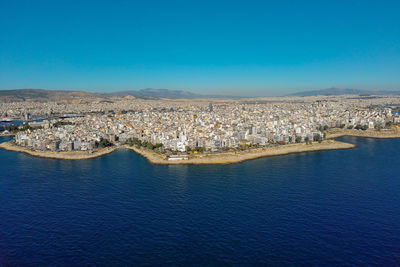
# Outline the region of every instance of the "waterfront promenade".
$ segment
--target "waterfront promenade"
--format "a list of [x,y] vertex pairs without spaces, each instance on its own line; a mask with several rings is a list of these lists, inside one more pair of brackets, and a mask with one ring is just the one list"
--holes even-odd
[[177,165],[178,164],[226,164],[235,163],[258,158],[283,155],[287,154],[307,152],[327,150],[344,149],[350,149],[356,146],[353,144],[337,141],[332,139],[344,136],[351,136],[369,138],[400,138],[400,132],[398,127],[392,127],[391,129],[378,131],[374,130],[335,129],[331,129],[325,133],[327,140],[320,142],[304,143],[280,145],[276,145],[264,148],[257,148],[240,151],[234,151],[213,153],[183,154],[182,159],[172,160],[166,155],[141,147],[122,145],[105,148],[101,148],[90,151],[55,152],[49,151],[38,151],[19,146],[9,142],[0,143],[0,148],[7,150],[25,153],[30,155],[39,157],[69,160],[79,160],[95,158],[108,154],[119,148],[127,148],[139,154],[147,159],[150,163],[155,164]]
[[25,153],[34,156],[46,158],[51,158],[67,160],[79,160],[95,158],[111,153],[116,149],[121,147],[130,149],[148,159],[150,163],[157,164],[225,164],[241,162],[247,160],[263,157],[305,152],[314,151],[340,149],[347,149],[356,147],[352,144],[331,140],[327,140],[320,143],[315,142],[311,144],[307,144],[303,143],[297,144],[278,145],[266,148],[261,148],[251,149],[243,151],[202,154],[192,154],[186,159],[170,161],[167,156],[148,149],[140,148],[132,146],[123,146],[98,149],[91,152],[79,151],[67,152],[36,151],[15,145],[9,142],[0,143],[0,148],[7,150]]
[[266,148],[260,148],[234,152],[226,152],[210,154],[190,155],[188,159],[176,160],[168,160],[168,158],[164,156],[144,148],[130,147],[129,148],[148,159],[153,164],[169,164],[173,165],[180,164],[230,164],[263,157],[276,156],[296,153],[317,151],[354,148],[355,145],[348,143],[331,140],[327,140],[320,143],[315,142],[311,144],[299,143],[301,144],[295,144],[279,145]]
[[46,158],[50,158],[68,160],[79,160],[95,158],[113,152],[117,147],[102,148],[91,151],[81,151],[63,152],[41,151],[37,151],[18,146],[9,142],[4,142],[0,143],[0,147],[6,150],[20,152],[28,154],[33,156]]
[[343,129],[332,129],[327,131],[326,134],[326,138],[330,138],[331,139],[340,137],[345,136],[366,137],[367,138],[400,138],[400,127],[398,126],[393,126],[392,128],[388,129],[384,129],[379,131],[377,130],[367,130]]

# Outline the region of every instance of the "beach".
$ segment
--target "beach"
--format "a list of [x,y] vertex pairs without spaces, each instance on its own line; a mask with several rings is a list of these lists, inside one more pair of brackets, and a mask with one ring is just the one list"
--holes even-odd
[[296,153],[327,150],[344,149],[350,149],[356,147],[353,144],[341,142],[333,140],[327,140],[320,143],[315,142],[311,144],[307,144],[303,143],[295,144],[279,145],[266,148],[260,148],[244,151],[230,152],[226,152],[211,154],[190,154],[188,159],[177,160],[173,161],[168,160],[166,156],[157,153],[146,149],[129,146],[128,148],[143,156],[148,159],[149,162],[155,164],[227,164],[241,162],[247,160],[254,159],[262,157],[275,156]]
[[91,152],[84,151],[64,152],[39,151],[34,151],[27,148],[22,147],[15,145],[10,142],[4,142],[0,143],[0,147],[6,150],[20,152],[28,154],[34,156],[38,157],[58,159],[69,160],[79,160],[95,158],[113,152],[117,147],[113,147],[98,149]]

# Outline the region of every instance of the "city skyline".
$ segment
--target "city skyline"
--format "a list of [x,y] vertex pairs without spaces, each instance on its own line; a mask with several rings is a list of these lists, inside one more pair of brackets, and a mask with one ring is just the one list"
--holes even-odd
[[209,94],[264,96],[284,95],[301,91],[334,87],[370,90],[398,90],[400,86],[400,56],[398,44],[400,40],[400,21],[397,16],[400,6],[397,1],[337,1],[329,5],[322,5],[316,1],[280,3],[252,1],[247,3],[221,1],[214,3],[207,1],[197,4],[180,1],[165,3],[160,1],[146,2],[121,2],[116,5],[109,5],[105,2],[70,3],[43,1],[32,3],[28,1],[9,2],[3,1],[0,5],[0,25],[2,29],[0,60],[0,90],[24,88],[33,88],[67,90],[82,90],[92,92],[108,92],[149,88],[163,88]]

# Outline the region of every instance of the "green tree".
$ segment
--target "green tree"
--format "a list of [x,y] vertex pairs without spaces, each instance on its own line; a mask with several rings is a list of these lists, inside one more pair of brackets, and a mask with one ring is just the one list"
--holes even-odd
[[73,123],[69,121],[58,121],[52,125],[54,126],[52,127],[56,127],[57,128],[61,126],[68,125],[73,125]]
[[101,141],[97,143],[97,147],[102,148],[113,146],[115,144],[111,143],[108,139],[102,139]]
[[375,124],[375,129],[377,129],[379,131],[383,129],[383,128],[382,124],[377,124],[376,126]]
[[163,144],[162,143],[158,143],[154,145],[155,149],[160,148],[164,147],[163,146]]
[[154,145],[150,143],[147,143],[146,148],[152,150],[154,149]]
[[318,142],[321,143],[322,142],[322,138],[320,134],[317,134],[313,136],[313,140]]

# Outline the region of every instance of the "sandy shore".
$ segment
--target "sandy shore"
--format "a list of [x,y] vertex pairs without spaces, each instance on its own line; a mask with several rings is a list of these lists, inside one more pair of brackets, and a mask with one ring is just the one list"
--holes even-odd
[[347,149],[354,148],[356,145],[332,140],[328,140],[321,143],[315,143],[308,145],[303,143],[297,144],[280,145],[267,148],[262,148],[246,151],[221,153],[205,155],[190,155],[188,160],[168,161],[167,157],[146,149],[133,147],[128,147],[128,148],[145,157],[153,164],[229,164],[262,157],[282,155],[294,153],[298,153],[312,151],[330,150],[339,149]]
[[400,129],[396,127],[394,127],[389,130],[380,130],[382,131],[375,130],[367,130],[343,129],[336,129],[328,130],[326,133],[326,138],[335,138],[343,136],[368,137],[366,138],[400,138]]
[[29,149],[15,145],[9,142],[0,143],[0,148],[11,151],[22,152],[34,156],[46,158],[62,159],[67,160],[76,160],[89,159],[97,157],[113,152],[117,148],[115,147],[100,149],[96,150],[91,153],[83,151],[69,152],[57,152],[43,151],[45,152],[37,151],[33,151]]

